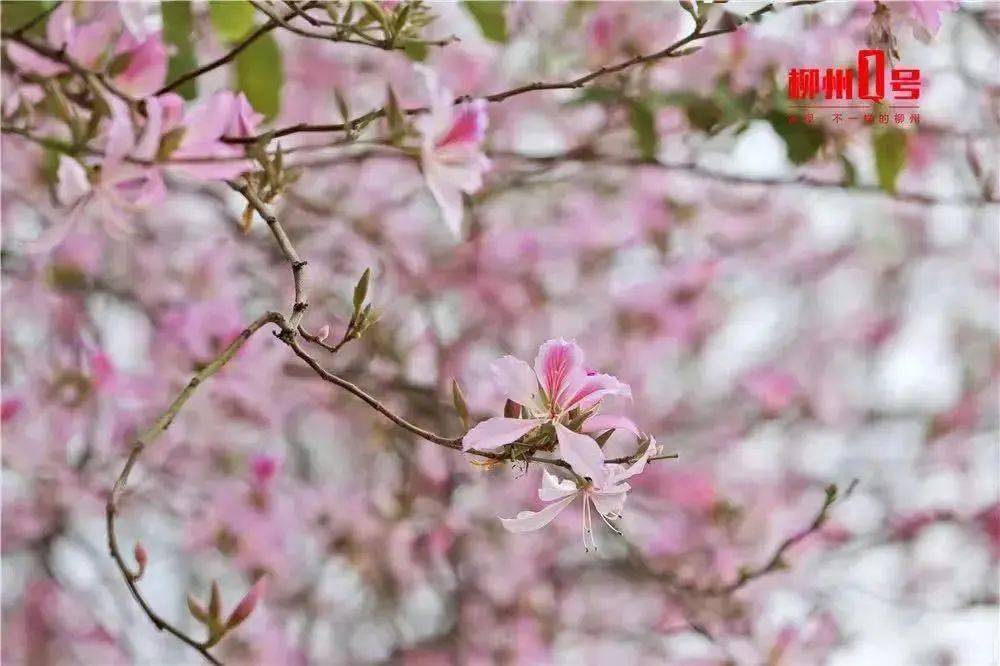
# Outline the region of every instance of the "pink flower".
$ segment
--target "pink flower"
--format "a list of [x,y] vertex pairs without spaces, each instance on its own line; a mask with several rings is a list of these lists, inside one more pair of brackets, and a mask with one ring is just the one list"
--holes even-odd
[[[113,76],[113,81],[125,93],[141,99],[148,96],[164,85],[167,72],[168,55],[160,34],[144,34],[140,40],[131,30],[123,30],[123,26],[134,21],[130,11],[128,21],[123,24],[122,17],[100,5],[84,6],[85,21],[76,17],[77,3],[66,2],[49,17],[46,28],[46,40],[51,47],[62,49],[76,62],[88,69],[99,71],[117,58],[124,58],[125,68]],[[68,71],[67,66],[40,55],[29,48],[16,43],[11,43],[7,45],[9,58],[22,71],[48,77]],[[120,3],[124,6],[134,3]]]
[[760,369],[746,374],[741,383],[744,390],[760,402],[762,409],[769,414],[778,414],[792,404],[801,392],[801,388],[797,380],[789,374],[773,369]]
[[920,39],[927,41],[938,32],[942,23],[942,13],[956,11],[959,5],[957,0],[921,0],[904,3],[908,6],[911,15],[920,26],[914,29],[914,34]]
[[168,60],[167,51],[159,34],[151,35],[139,42],[131,34],[126,32],[120,41],[118,50],[128,58],[128,63],[123,71],[115,77],[115,82],[122,91],[137,98],[144,98],[151,95],[163,86],[166,79]]
[[494,363],[491,369],[497,383],[507,398],[521,407],[520,418],[499,417],[488,419],[470,430],[463,439],[463,450],[473,449],[494,450],[515,441],[545,423],[559,424],[568,418],[572,410],[596,410],[606,395],[631,396],[630,388],[613,376],[587,371],[583,364],[583,352],[575,342],[554,338],[546,342],[539,349],[533,369],[524,362],[511,356],[505,356]]
[[620,533],[610,522],[620,518],[626,497],[630,487],[626,480],[643,471],[651,454],[657,450],[656,442],[651,438],[638,458],[629,466],[606,463],[603,452],[596,441],[585,435],[573,432],[557,423],[555,428],[562,457],[569,463],[577,477],[577,481],[566,479],[560,480],[547,470],[543,470],[542,485],[538,493],[540,500],[550,503],[538,512],[522,511],[514,518],[501,518],[501,522],[507,530],[515,533],[537,530],[549,523],[579,496],[583,497],[583,542],[586,550],[598,549],[593,532],[592,513],[597,512],[613,532]]
[[263,115],[256,112],[243,92],[241,92],[234,98],[230,122],[226,131],[226,135],[237,137],[247,137],[254,136],[257,132],[257,128],[259,124],[263,119]]
[[483,174],[489,167],[490,163],[481,150],[488,121],[484,100],[480,99],[455,107],[450,91],[438,85],[437,75],[430,69],[419,67],[427,86],[431,98],[430,111],[416,122],[422,137],[421,166],[428,188],[439,206],[446,224],[455,235],[459,236],[463,214],[462,192],[471,194],[482,188]]
[[172,167],[188,175],[203,179],[218,180],[232,178],[248,170],[251,164],[243,156],[243,151],[240,147],[222,142],[221,139],[230,127],[242,127],[251,133],[259,119],[242,94],[237,98],[231,91],[222,90],[198,105],[183,117],[184,132],[177,149],[171,153],[170,158],[177,163]]

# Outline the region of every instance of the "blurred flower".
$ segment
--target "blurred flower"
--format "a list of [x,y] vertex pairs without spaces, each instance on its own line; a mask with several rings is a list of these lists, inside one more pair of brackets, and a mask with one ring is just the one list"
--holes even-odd
[[418,67],[425,81],[431,99],[430,111],[416,122],[422,136],[421,165],[427,186],[441,210],[446,225],[457,237],[460,233],[463,214],[462,193],[474,193],[482,186],[483,174],[490,164],[481,149],[488,121],[484,100],[478,99],[459,106],[454,105],[451,92],[439,85],[436,73],[425,67]]
[[583,352],[575,342],[559,339],[546,341],[539,349],[533,369],[524,362],[512,356],[505,356],[494,363],[491,368],[497,383],[508,399],[520,407],[520,418],[498,417],[486,420],[469,431],[463,439],[463,451],[474,448],[493,450],[515,441],[544,423],[559,424],[567,418],[571,410],[596,410],[606,395],[631,396],[630,388],[613,376],[586,370],[583,364]]

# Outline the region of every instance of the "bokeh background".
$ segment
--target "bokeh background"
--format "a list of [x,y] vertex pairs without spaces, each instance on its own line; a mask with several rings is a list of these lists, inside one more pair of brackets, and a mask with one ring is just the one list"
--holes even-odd
[[[808,131],[788,126],[785,78],[791,67],[850,67],[869,36],[873,3],[825,2],[773,12],[735,33],[702,40],[699,52],[628,70],[580,90],[530,93],[488,106],[487,153],[494,163],[481,190],[467,201],[462,239],[449,235],[410,156],[368,145],[378,126],[347,147],[307,135],[281,140],[302,174],[274,206],[309,267],[309,328],[345,326],[357,277],[370,266],[378,324],[326,363],[422,426],[461,435],[449,388],[458,379],[476,419],[499,414],[503,404],[488,365],[504,353],[532,360],[539,344],[552,337],[576,338],[592,366],[630,383],[635,400],[616,405],[680,459],[658,461],[633,482],[619,536],[599,528],[597,554],[583,552],[577,506],[539,533],[508,534],[495,517],[537,507],[538,468],[484,465],[394,428],[357,400],[324,383],[268,334],[257,335],[226,370],[205,385],[135,471],[121,510],[120,540],[144,543],[150,561],[140,586],[164,616],[199,635],[184,600],[218,580],[230,606],[260,572],[268,575],[268,592],[249,621],[216,649],[229,664],[996,664],[1000,493],[998,478],[998,207],[997,203],[998,4],[968,2],[948,8],[931,36],[909,3],[889,3],[901,65],[921,68],[919,124],[836,123],[822,110]],[[242,234],[240,197],[221,184],[171,177],[163,204],[131,215],[126,237],[112,237],[97,223],[80,223],[53,249],[31,241],[65,214],[52,199],[42,148],[6,133],[2,139],[3,661],[9,664],[196,664],[198,655],[153,627],[134,604],[107,554],[102,506],[136,431],[153,420],[196,369],[260,312],[292,302],[287,267],[260,220]],[[483,95],[534,80],[560,80],[667,45],[691,30],[692,19],[677,3],[513,3],[502,7],[505,34],[488,39],[467,6],[433,2],[427,35],[462,40],[427,52],[425,61],[456,94]],[[382,105],[389,84],[406,107],[427,102],[408,55],[311,40],[279,29],[280,109],[272,124],[339,122],[338,95],[357,113]],[[832,506],[826,523],[784,554],[783,565],[729,593],[706,593],[767,562],[781,541],[809,527],[831,482],[852,491]],[[192,3],[198,61],[226,51],[202,3]],[[230,84],[232,72],[222,67],[198,81],[200,95]],[[897,150],[904,165],[887,185],[882,150]],[[729,2],[740,16],[764,3]],[[6,63],[5,98],[19,85]]]

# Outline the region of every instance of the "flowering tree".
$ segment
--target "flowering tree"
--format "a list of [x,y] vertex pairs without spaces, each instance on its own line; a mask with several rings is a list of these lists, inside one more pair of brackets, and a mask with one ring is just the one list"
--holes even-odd
[[[996,458],[998,349],[996,69],[996,9],[952,2],[507,3],[174,1],[158,3],[7,2],[3,6],[3,437],[4,659],[14,663],[188,663],[195,653],[210,663],[821,663],[987,662],[992,658],[1000,529]],[[931,608],[967,633],[933,622],[898,643],[906,607]],[[854,97],[854,78],[871,72],[887,89]]]

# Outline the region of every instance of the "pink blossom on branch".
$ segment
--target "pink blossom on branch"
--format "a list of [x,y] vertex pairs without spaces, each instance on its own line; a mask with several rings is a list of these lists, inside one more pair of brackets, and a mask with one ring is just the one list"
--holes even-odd
[[562,339],[546,341],[539,349],[533,368],[526,363],[512,356],[505,356],[494,363],[491,368],[497,385],[508,399],[520,406],[520,418],[497,417],[486,420],[470,430],[463,439],[463,449],[494,450],[515,441],[545,423],[559,424],[566,422],[572,410],[595,413],[606,396],[614,395],[631,398],[631,388],[612,376],[585,369],[583,352],[575,342]]
[[555,428],[559,441],[560,453],[580,479],[575,482],[569,479],[560,480],[547,470],[543,470],[543,481],[538,493],[540,500],[551,503],[538,512],[522,511],[513,518],[501,518],[502,525],[510,532],[521,532],[537,530],[549,523],[579,496],[583,496],[583,542],[586,550],[596,550],[597,546],[593,531],[592,511],[597,513],[612,531],[619,532],[610,522],[621,517],[627,492],[631,489],[626,480],[642,472],[650,456],[658,450],[655,440],[650,439],[639,457],[630,465],[608,464],[601,449],[594,440],[585,435],[573,432],[558,423]]
[[430,112],[417,120],[417,127],[421,134],[421,166],[427,186],[441,211],[445,224],[456,236],[460,236],[463,213],[462,193],[471,194],[481,189],[484,173],[491,164],[481,150],[488,121],[485,100],[478,99],[455,107],[451,92],[439,84],[436,73],[423,66],[417,70],[422,74],[430,97]]

